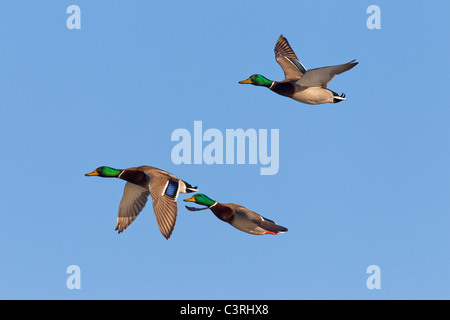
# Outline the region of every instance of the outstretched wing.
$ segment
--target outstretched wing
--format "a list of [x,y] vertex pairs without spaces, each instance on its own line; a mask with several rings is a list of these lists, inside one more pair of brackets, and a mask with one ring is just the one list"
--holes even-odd
[[123,232],[137,217],[144,207],[148,199],[150,193],[145,189],[139,186],[129,182],[126,182],[124,189],[123,196],[120,202],[115,231],[117,229],[119,233]]
[[327,84],[337,75],[349,70],[359,63],[353,60],[345,64],[338,65],[312,69],[306,72],[296,83],[296,84],[307,87],[321,87],[326,88]]
[[286,38],[281,34],[274,48],[276,60],[279,64],[283,70],[285,75],[285,81],[293,81],[297,80],[303,76],[306,72],[306,68],[300,63],[295,53],[289,44]]
[[180,184],[179,181],[173,180],[158,176],[151,176],[149,186],[153,202],[153,208],[158,226],[161,232],[166,239],[168,240],[175,226],[177,215],[177,204],[176,200],[178,196]]

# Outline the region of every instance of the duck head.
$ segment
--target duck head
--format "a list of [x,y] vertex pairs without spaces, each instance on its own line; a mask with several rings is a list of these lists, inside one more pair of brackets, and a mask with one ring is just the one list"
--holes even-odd
[[274,82],[270,80],[259,74],[254,74],[249,77],[249,78],[245,80],[239,81],[240,84],[252,84],[257,86],[261,86],[270,87],[273,83]]
[[183,200],[186,202],[193,202],[202,205],[206,206],[206,208],[198,208],[190,207],[186,206],[187,209],[191,211],[195,211],[207,209],[214,205],[216,202],[207,196],[203,194],[199,193],[194,195],[190,198],[186,199]]
[[121,174],[123,170],[119,169],[115,169],[107,166],[101,166],[92,172],[84,174],[86,175],[84,176],[98,176],[103,177],[116,178]]

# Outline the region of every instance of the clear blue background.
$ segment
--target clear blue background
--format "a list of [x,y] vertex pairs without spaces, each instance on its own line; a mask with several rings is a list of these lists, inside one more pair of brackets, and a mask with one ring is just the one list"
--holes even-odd
[[[226,2],[196,1],[163,3],[154,1],[7,1],[0,3],[0,143],[1,152],[0,299],[450,299],[450,206],[449,45],[448,2],[350,1],[244,1]],[[218,220],[210,211],[187,212],[180,196],[177,223],[171,238],[166,241],[158,230],[150,202],[127,230],[118,236],[114,229],[124,181],[112,179],[88,178],[83,175],[102,165],[123,168],[146,164],[162,168],[189,182],[217,201],[239,203],[289,228],[289,232],[275,236],[253,236],[241,232]],[[194,120],[203,120],[203,129],[280,129],[280,170],[276,176],[260,176],[259,165],[173,165],[171,133],[179,127],[193,131]],[[266,89],[237,83],[255,72],[274,80],[283,79],[283,72],[274,59],[273,48],[279,35],[284,34],[307,69],[358,60],[361,64],[331,81],[328,88],[347,95],[348,102],[310,106],[277,95]],[[73,3],[81,7],[81,30],[66,29],[67,7]],[[381,7],[381,30],[368,30],[366,8],[373,3]],[[381,290],[368,290],[366,268],[373,263],[381,268]],[[68,290],[66,268],[73,264],[81,267],[81,290]]]

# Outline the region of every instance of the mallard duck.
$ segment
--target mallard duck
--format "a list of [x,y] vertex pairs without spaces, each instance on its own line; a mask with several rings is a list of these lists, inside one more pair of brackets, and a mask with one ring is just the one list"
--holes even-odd
[[289,44],[286,38],[280,35],[275,47],[275,54],[276,60],[284,71],[285,77],[284,81],[272,81],[259,74],[254,74],[247,79],[238,82],[242,84],[250,84],[267,87],[271,90],[279,94],[307,104],[337,103],[345,100],[345,94],[339,95],[335,92],[327,88],[327,84],[337,75],[349,70],[359,63],[353,60],[345,64],[325,67],[308,70],[300,63],[296,55]]
[[175,225],[177,214],[177,205],[176,201],[179,193],[188,193],[197,191],[197,187],[193,187],[188,183],[165,171],[151,166],[142,166],[123,169],[116,169],[106,166],[102,166],[90,173],[86,173],[85,176],[98,176],[108,178],[118,178],[127,181],[124,188],[123,196],[120,203],[115,230],[121,233],[133,222],[144,207],[147,201],[149,195],[151,195],[153,202],[153,207],[159,229],[165,238],[169,239]]
[[260,215],[240,205],[232,203],[227,203],[223,204],[213,200],[201,193],[194,195],[190,198],[183,200],[187,202],[193,202],[207,207],[205,208],[198,208],[186,206],[187,209],[191,211],[196,211],[210,209],[216,217],[223,221],[228,223],[237,229],[250,234],[259,235],[270,234],[275,235],[280,232],[286,232],[287,228],[278,225],[273,221],[263,217]]

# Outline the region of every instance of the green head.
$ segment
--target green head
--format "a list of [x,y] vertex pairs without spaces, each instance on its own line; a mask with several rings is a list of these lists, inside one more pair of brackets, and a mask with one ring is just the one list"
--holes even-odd
[[96,176],[105,177],[116,178],[120,175],[123,170],[111,168],[112,167],[103,166],[98,168],[97,169],[90,173],[86,173],[85,176]]
[[253,74],[255,75],[251,75],[248,79],[240,81],[239,83],[242,84],[252,84],[257,86],[261,86],[270,87],[273,83],[274,82],[270,80],[259,74]]
[[190,198],[186,199],[183,200],[186,202],[192,202],[209,207],[215,204],[217,202],[211,199],[207,196],[203,194],[199,193],[194,195]]

